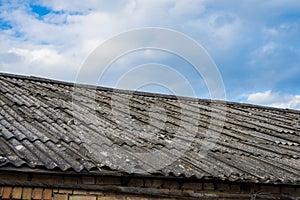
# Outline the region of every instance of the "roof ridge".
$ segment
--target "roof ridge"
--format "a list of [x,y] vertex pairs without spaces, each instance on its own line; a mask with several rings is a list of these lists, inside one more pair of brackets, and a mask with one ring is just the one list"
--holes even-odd
[[228,105],[233,105],[235,104],[241,106],[246,106],[252,108],[264,109],[276,111],[285,111],[298,114],[300,113],[300,111],[298,110],[286,108],[279,108],[268,106],[252,104],[248,103],[234,102],[225,100],[213,99],[202,99],[198,97],[191,97],[176,95],[165,94],[157,93],[142,91],[136,91],[124,89],[112,88],[106,87],[104,86],[94,85],[83,83],[77,83],[64,80],[59,80],[52,78],[41,77],[29,75],[21,74],[14,74],[10,73],[0,72],[0,77],[5,77],[23,79],[35,81],[38,81],[46,83],[58,84],[70,86],[75,87],[79,87],[89,89],[93,89],[111,92],[117,92],[121,94],[139,95],[141,96],[161,98],[165,98],[175,100],[191,101],[198,102],[203,102],[219,104]]

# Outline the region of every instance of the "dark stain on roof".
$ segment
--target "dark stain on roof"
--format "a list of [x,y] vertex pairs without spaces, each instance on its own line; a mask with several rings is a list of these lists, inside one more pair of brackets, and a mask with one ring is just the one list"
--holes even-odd
[[148,175],[155,174],[203,178],[213,178],[232,181],[274,182],[300,184],[300,129],[299,125],[300,117],[300,112],[295,110],[283,109],[229,102],[206,100],[140,92],[117,90],[107,88],[79,85],[40,78],[16,75],[0,74],[0,167],[12,166],[16,168],[29,167],[34,169],[45,168],[49,170],[59,170],[63,171],[72,170],[78,172],[107,169],[117,172]]

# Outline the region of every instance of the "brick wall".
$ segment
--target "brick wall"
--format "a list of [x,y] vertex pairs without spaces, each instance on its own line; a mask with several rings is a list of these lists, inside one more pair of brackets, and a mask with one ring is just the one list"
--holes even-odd
[[96,175],[92,176],[82,175],[49,174],[33,173],[0,172],[0,195],[1,199],[30,199],[37,200],[41,199],[46,200],[115,200],[123,199],[125,200],[150,199],[233,199],[256,199],[297,199],[300,195],[300,187],[295,185],[278,185],[266,184],[238,183],[196,180],[198,179],[174,178],[146,177],[126,176],[104,176]]

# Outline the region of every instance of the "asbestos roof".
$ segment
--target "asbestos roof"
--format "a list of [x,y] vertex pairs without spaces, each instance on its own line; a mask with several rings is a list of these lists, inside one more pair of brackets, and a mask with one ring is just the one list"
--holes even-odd
[[0,74],[0,170],[8,166],[18,169],[25,168],[85,172],[108,170],[114,172],[132,174],[194,177],[199,178],[212,178],[231,181],[274,182],[300,184],[300,115],[299,111],[228,102],[205,100],[147,93],[108,89],[107,88],[79,85],[34,77],[16,75]]

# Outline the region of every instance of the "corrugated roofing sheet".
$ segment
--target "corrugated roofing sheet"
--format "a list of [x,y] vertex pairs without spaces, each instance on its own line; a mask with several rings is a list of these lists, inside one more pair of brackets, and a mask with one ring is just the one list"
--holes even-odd
[[106,168],[119,172],[145,174],[181,175],[236,181],[244,180],[256,182],[276,182],[300,184],[300,111],[281,109],[237,103],[186,98],[177,98],[173,96],[117,90],[99,87],[78,86],[68,83],[38,78],[14,75],[0,74],[0,168],[6,166],[54,169],[67,170],[73,170],[77,172]]

